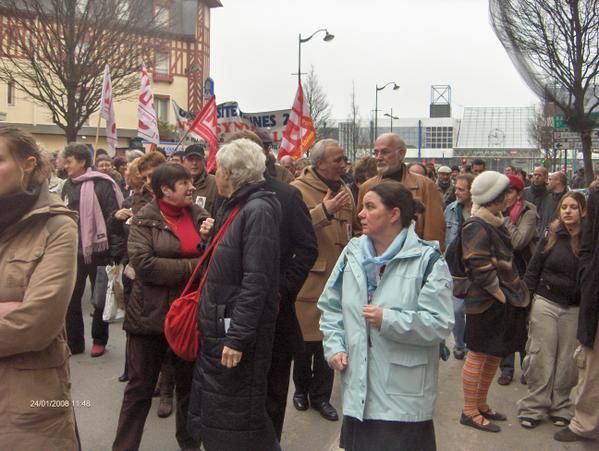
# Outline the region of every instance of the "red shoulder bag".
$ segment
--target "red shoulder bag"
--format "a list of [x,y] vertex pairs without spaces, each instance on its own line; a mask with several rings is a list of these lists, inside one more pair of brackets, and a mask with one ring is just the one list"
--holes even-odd
[[[234,208],[208,248],[202,255],[200,259],[180,296],[173,301],[165,317],[164,332],[167,342],[175,354],[186,361],[193,361],[198,357],[199,349],[200,332],[196,317],[202,289],[206,281],[212,259],[212,254],[241,207],[238,203]],[[210,258],[204,274],[197,290],[190,291],[194,281],[207,258]]]

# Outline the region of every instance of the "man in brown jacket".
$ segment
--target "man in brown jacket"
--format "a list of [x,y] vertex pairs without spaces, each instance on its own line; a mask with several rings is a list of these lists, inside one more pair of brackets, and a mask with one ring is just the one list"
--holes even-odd
[[[374,145],[374,156],[377,161],[379,174],[366,181],[360,188],[358,196],[358,205],[356,214],[361,211],[363,197],[370,188],[384,179],[392,179],[400,182],[410,190],[414,198],[419,200],[425,205],[425,211],[418,219],[416,223],[416,232],[424,240],[437,240],[442,248],[444,247],[445,224],[441,196],[435,185],[429,178],[416,174],[410,173],[404,163],[407,147],[398,134],[394,133],[385,133],[378,137]],[[357,219],[354,223],[354,227],[358,228]]]
[[305,344],[305,352],[296,354],[293,375],[295,390],[293,402],[297,410],[306,410],[310,404],[327,420],[336,421],[338,417],[336,410],[329,402],[334,378],[334,373],[325,360],[322,344],[323,337],[319,329],[320,314],[317,308],[317,302],[332,270],[344,247],[352,236],[352,223],[355,212],[354,202],[349,188],[341,179],[346,170],[346,162],[344,152],[336,140],[326,139],[315,143],[310,156],[312,166],[305,168],[300,176],[292,183],[300,192],[310,212],[318,243],[318,257],[297,297],[296,309]]
[[214,217],[222,200],[218,195],[214,175],[208,174],[205,164],[205,155],[204,146],[200,144],[192,144],[185,149],[183,156],[183,166],[187,168],[192,175],[194,188],[193,200],[195,204],[205,209]]

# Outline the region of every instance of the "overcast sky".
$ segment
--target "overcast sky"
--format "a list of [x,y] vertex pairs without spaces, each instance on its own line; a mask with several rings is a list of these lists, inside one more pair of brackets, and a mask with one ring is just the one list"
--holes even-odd
[[349,115],[352,86],[354,81],[361,118],[369,119],[375,103],[375,88],[393,80],[402,87],[397,91],[388,89],[379,92],[379,122],[383,113],[393,107],[393,114],[402,117],[428,116],[431,84],[451,84],[453,116],[460,117],[463,106],[529,106],[537,103],[537,98],[521,79],[490,26],[487,0],[222,0],[224,7],[212,10],[211,37],[211,75],[215,81],[216,102],[236,100],[243,111],[254,112],[290,108],[296,91],[297,77],[290,74],[297,72],[298,35],[307,36],[319,28],[327,28],[336,38],[330,42],[322,41],[323,33],[302,45],[302,72],[306,72],[313,65],[333,110],[333,119],[345,119]]

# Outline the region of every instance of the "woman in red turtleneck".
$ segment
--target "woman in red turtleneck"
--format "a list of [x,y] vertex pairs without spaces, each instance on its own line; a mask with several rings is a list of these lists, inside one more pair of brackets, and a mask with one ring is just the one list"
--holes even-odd
[[[192,194],[194,189],[190,173],[178,163],[165,163],[153,171],[151,186],[156,198],[147,205],[132,219],[128,243],[129,262],[135,269],[136,277],[126,312],[124,328],[129,334],[128,345],[129,381],[125,390],[113,450],[138,449],[161,365],[168,348],[163,329],[164,319],[171,302],[178,297],[195,267],[201,254],[200,245],[203,238],[207,237],[213,222],[206,211],[193,203]],[[176,436],[179,446],[184,450],[199,449],[200,444],[193,440],[187,432],[186,428],[193,364],[173,356],[174,360],[177,398],[176,419]]]

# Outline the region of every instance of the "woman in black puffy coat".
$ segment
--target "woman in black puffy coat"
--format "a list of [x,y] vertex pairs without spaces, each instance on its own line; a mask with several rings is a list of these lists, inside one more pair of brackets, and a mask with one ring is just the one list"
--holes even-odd
[[197,360],[193,379],[189,418],[189,429],[193,436],[201,437],[206,451],[267,451],[280,449],[271,421],[266,411],[267,380],[278,307],[279,239],[280,205],[273,193],[262,190],[264,182],[265,158],[261,148],[247,139],[239,139],[224,146],[218,151],[216,179],[219,194],[227,199],[220,208],[215,221],[214,237],[237,204],[241,208],[215,249],[209,265],[207,279],[200,296],[198,319],[201,336],[200,355]]

